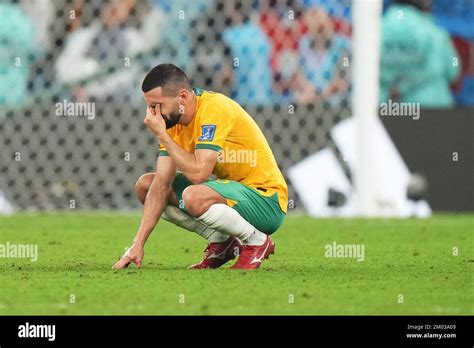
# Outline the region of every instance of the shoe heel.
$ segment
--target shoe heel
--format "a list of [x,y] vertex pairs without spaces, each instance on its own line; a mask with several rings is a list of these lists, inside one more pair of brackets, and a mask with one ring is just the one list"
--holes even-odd
[[270,255],[275,253],[275,244],[273,244],[270,249],[268,253],[265,258],[265,259],[269,259]]

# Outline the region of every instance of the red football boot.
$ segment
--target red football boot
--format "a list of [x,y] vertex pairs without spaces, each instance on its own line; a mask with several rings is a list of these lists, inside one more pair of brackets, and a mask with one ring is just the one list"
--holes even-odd
[[263,244],[259,246],[251,245],[243,245],[240,254],[238,261],[229,269],[242,269],[246,270],[255,269],[259,267],[264,259],[268,259],[270,254],[274,254],[275,248],[275,244],[268,235],[266,240]]
[[209,243],[207,247],[204,251],[204,257],[202,261],[189,267],[189,269],[213,269],[219,267],[238,256],[242,246],[242,244],[237,238],[231,237],[224,242],[217,242]]

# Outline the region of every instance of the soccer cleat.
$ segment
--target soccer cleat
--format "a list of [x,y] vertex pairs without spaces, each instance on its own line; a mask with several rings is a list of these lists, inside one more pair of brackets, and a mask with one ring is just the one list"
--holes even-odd
[[237,238],[231,237],[227,241],[223,242],[219,242],[209,243],[207,247],[204,251],[204,257],[202,261],[189,267],[189,269],[212,269],[217,268],[221,266],[227,262],[233,259],[239,255],[242,245],[240,241]]
[[230,269],[242,269],[246,270],[255,269],[259,267],[264,259],[268,259],[270,254],[274,254],[275,248],[275,244],[268,235],[266,240],[263,244],[259,246],[251,245],[243,245],[241,250],[239,259],[237,261],[234,266],[230,267]]

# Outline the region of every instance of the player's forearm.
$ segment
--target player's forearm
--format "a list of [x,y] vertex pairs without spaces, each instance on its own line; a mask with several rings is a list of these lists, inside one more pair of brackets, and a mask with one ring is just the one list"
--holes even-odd
[[159,140],[162,141],[161,142],[168,152],[168,154],[172,157],[174,162],[179,169],[188,179],[194,183],[199,183],[205,180],[208,177],[203,177],[203,171],[200,164],[193,153],[188,152],[175,143],[169,136]]
[[144,207],[144,211],[140,226],[136,236],[133,243],[143,247],[156,225],[161,215],[165,208],[167,203],[167,199],[169,196],[171,188],[160,184],[153,183],[150,187],[150,189],[145,200]]

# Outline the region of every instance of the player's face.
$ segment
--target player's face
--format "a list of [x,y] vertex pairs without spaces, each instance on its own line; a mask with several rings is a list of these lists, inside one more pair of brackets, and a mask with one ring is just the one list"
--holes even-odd
[[173,100],[171,100],[160,104],[161,108],[161,113],[165,120],[166,126],[167,129],[172,127],[176,125],[179,121],[182,115],[179,105],[178,99],[177,97],[175,98],[168,98]]
[[182,115],[182,108],[180,108],[179,97],[163,96],[162,93],[161,88],[157,88],[145,93],[145,99],[148,105],[151,109],[155,111],[155,114],[161,114],[165,121],[166,127],[168,129],[176,125],[179,121]]

